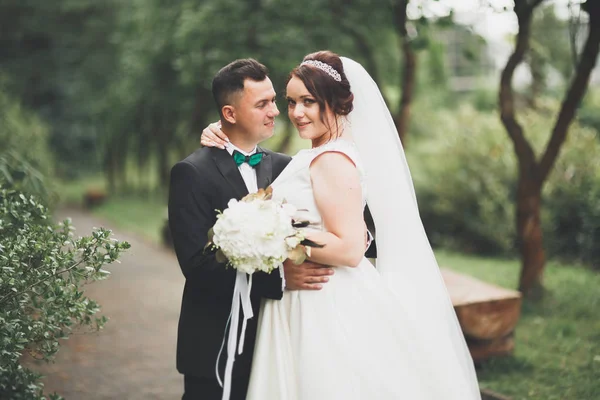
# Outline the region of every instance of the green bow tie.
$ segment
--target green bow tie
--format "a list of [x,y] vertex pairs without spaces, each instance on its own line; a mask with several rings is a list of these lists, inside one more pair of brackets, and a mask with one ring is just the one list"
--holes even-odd
[[260,152],[258,152],[252,155],[248,156],[246,156],[240,152],[236,150],[234,150],[233,154],[233,158],[235,162],[238,167],[245,162],[249,164],[252,167],[254,167],[261,162],[264,155],[264,153]]

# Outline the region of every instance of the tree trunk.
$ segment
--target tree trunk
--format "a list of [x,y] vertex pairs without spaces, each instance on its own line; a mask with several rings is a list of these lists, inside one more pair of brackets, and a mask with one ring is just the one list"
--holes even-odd
[[406,147],[410,118],[410,112],[415,86],[417,57],[415,52],[411,45],[406,25],[407,21],[407,8],[409,0],[401,0],[393,5],[393,9],[395,26],[400,38],[401,51],[403,55],[403,64],[401,80],[401,97],[399,110],[393,118],[401,141],[404,147]]
[[115,157],[113,152],[110,148],[106,150],[105,159],[105,167],[108,186],[108,190],[110,194],[116,194],[116,173],[117,167],[115,161]]
[[402,46],[404,62],[402,76],[402,92],[399,111],[394,119],[400,139],[405,149],[407,145],[407,140],[410,118],[411,106],[414,94],[416,74],[416,66],[417,60],[416,55],[409,42],[406,36],[402,40],[403,42]]
[[529,47],[530,32],[533,8],[523,0],[515,2],[515,11],[519,24],[519,30],[514,51],[509,58],[501,76],[499,95],[499,101],[501,120],[513,144],[519,165],[517,199],[517,234],[522,263],[520,289],[526,297],[535,295],[541,285],[544,265],[544,257],[540,217],[541,193],[541,183],[537,175],[538,168],[533,149],[524,136],[523,129],[515,117],[515,98],[512,83],[512,78],[517,67],[524,59]]
[[519,290],[527,297],[531,299],[539,299],[543,294],[543,276],[545,260],[541,222],[541,183],[534,178],[524,176],[520,172],[517,195],[517,236],[521,259],[521,273],[519,286]]
[[168,152],[169,148],[168,144],[169,138],[162,136],[159,137],[158,156],[158,172],[159,176],[160,188],[168,188],[170,179],[170,170],[168,160]]

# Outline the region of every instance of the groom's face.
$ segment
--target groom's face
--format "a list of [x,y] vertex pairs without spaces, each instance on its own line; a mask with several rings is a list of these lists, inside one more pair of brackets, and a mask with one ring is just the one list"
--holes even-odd
[[275,122],[275,117],[280,114],[275,102],[277,97],[271,81],[268,77],[262,81],[254,81],[247,78],[244,83],[244,89],[235,106],[236,112],[236,124],[253,139],[258,143],[272,136],[274,132]]

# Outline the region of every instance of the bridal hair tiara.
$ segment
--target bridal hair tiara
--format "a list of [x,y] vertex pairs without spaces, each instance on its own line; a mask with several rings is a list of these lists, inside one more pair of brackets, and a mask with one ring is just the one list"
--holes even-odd
[[308,61],[303,61],[300,65],[300,66],[307,65],[313,66],[325,72],[330,76],[337,82],[341,82],[341,76],[338,71],[336,71],[333,67],[326,63],[316,60],[306,60]]

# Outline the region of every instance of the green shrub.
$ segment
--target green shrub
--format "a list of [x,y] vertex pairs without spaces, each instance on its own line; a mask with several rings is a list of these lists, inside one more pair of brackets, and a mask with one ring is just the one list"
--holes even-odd
[[46,205],[52,194],[46,176],[52,173],[52,163],[47,144],[47,130],[35,116],[24,111],[0,92],[0,399],[25,400],[44,398],[39,375],[23,367],[20,361],[25,353],[43,360],[50,361],[59,348],[59,339],[67,338],[73,328],[78,326],[100,329],[106,318],[94,318],[99,308],[97,303],[83,295],[82,287],[85,283],[105,278],[108,273],[101,268],[117,260],[121,252],[129,247],[129,243],[112,240],[110,231],[102,229],[94,231],[91,236],[74,239],[69,220],[55,227]]
[[[430,238],[434,244],[482,254],[507,254],[515,252],[516,234],[515,226],[516,172],[516,158],[512,144],[496,113],[483,113],[463,104],[456,111],[436,110],[416,117],[429,122],[430,130],[427,135],[411,144],[408,154],[419,200],[421,214]],[[564,256],[594,263],[600,262],[600,255],[593,245],[600,240],[600,142],[595,131],[575,123],[571,128],[554,169],[546,183],[543,193],[543,223],[545,244],[549,255]],[[538,156],[542,152],[550,134],[557,106],[552,100],[540,101],[542,113],[521,111],[519,119]]]
[[2,90],[2,86],[0,84],[0,154],[9,150],[14,152],[36,169],[43,171],[46,176],[52,176],[53,168],[53,161],[51,153],[48,146],[48,128],[36,115],[23,109],[16,101],[8,97]]
[[594,129],[598,132],[600,132],[600,89],[590,89],[587,94],[578,112],[578,116],[581,124],[590,127]]
[[545,243],[550,254],[556,255],[578,260],[598,268],[600,267],[600,212],[600,145],[599,134],[592,129],[573,129],[569,136],[563,152],[561,153],[544,191],[544,204],[543,223],[546,234]]
[[50,361],[59,348],[59,339],[67,338],[74,327],[81,326],[99,330],[104,323],[106,318],[93,318],[99,309],[98,303],[82,295],[82,286],[88,282],[103,279],[109,274],[101,268],[117,260],[121,252],[129,247],[128,243],[115,241],[111,237],[110,231],[102,229],[94,231],[91,236],[74,239],[72,232],[73,228],[68,220],[58,226],[53,225],[47,208],[34,197],[3,188],[0,184],[0,399],[42,399],[42,387],[39,381],[39,375],[23,367],[20,362],[22,356],[26,353],[43,360]]
[[54,199],[51,181],[53,174],[53,162],[48,145],[48,130],[41,120],[32,113],[22,109],[20,105],[2,92],[2,88],[0,84],[0,185],[40,197],[46,204]]

